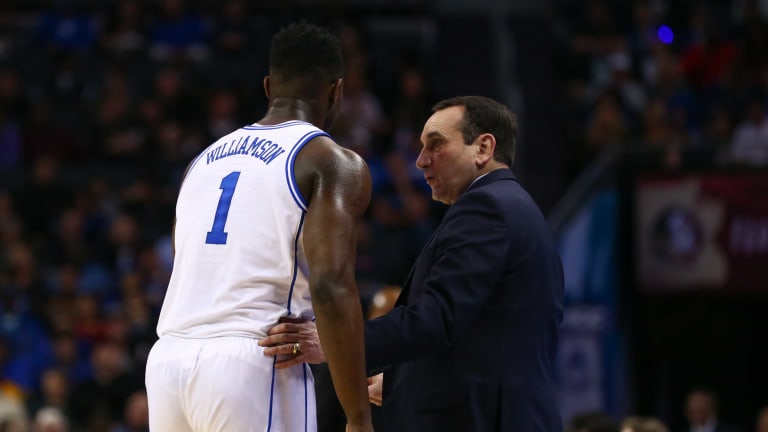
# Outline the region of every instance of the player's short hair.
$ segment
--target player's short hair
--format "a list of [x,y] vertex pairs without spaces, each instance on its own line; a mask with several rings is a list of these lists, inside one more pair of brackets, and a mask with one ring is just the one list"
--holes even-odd
[[438,111],[455,106],[465,107],[462,122],[460,128],[465,144],[470,145],[481,133],[491,133],[496,139],[496,145],[493,157],[496,161],[501,162],[511,167],[514,163],[518,130],[518,123],[516,115],[509,110],[506,106],[490,98],[479,96],[458,96],[441,101],[433,106],[432,112]]
[[272,39],[270,55],[270,74],[274,75],[286,80],[317,79],[332,81],[343,77],[344,70],[343,59],[340,43],[337,37],[325,29],[305,22],[301,22],[288,25],[277,32]]

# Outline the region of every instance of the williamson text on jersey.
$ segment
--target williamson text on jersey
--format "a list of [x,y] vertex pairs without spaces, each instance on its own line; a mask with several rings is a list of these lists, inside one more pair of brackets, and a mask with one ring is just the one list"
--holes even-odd
[[227,144],[227,142],[215,147],[207,152],[206,157],[207,165],[220,159],[235,155],[243,155],[248,154],[253,157],[258,158],[266,164],[270,163],[279,156],[285,152],[284,148],[278,144],[270,140],[262,139],[246,135],[240,137],[239,140],[233,140]]

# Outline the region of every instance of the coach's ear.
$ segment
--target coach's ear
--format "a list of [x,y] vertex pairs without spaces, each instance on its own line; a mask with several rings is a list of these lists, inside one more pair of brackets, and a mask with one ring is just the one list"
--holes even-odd
[[271,77],[272,76],[268,75],[264,78],[263,82],[265,94],[268,100],[271,100],[271,92],[270,88],[271,84]]
[[495,151],[496,143],[495,137],[489,133],[483,133],[478,136],[475,142],[478,144],[476,150],[476,163],[478,167],[484,167],[488,162],[492,160]]

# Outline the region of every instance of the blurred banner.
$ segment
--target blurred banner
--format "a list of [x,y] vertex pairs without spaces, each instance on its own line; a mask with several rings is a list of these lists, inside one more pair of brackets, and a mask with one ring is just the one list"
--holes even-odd
[[640,288],[646,290],[668,290],[705,289],[739,291],[768,290],[768,175],[764,173],[697,173],[699,174],[661,175],[644,174],[636,178],[635,187],[634,225],[636,270]]
[[617,292],[619,272],[618,239],[619,216],[618,195],[616,189],[608,188],[597,192],[584,202],[574,216],[555,233],[564,269],[566,291],[565,296],[565,307],[556,369],[561,413],[566,424],[576,415],[588,412],[604,412],[620,418],[627,414],[627,376],[624,345],[617,312]]

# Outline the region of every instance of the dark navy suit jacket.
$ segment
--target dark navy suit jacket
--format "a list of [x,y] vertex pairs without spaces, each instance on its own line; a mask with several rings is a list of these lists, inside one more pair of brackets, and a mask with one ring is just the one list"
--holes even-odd
[[366,358],[369,374],[384,370],[384,405],[375,415],[377,432],[398,431],[451,431],[556,432],[562,430],[553,381],[553,371],[564,290],[562,267],[548,227],[538,207],[518,182],[510,169],[498,169],[474,182],[448,210],[442,222],[419,256],[393,310],[387,315],[365,323]]

